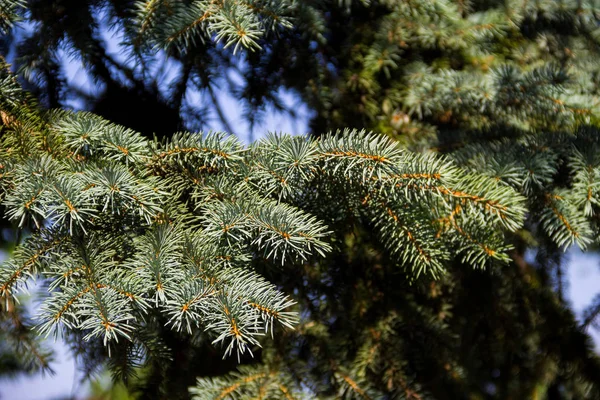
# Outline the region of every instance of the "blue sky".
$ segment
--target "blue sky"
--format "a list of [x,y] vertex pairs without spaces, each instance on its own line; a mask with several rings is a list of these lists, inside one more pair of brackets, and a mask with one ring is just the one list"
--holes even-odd
[[[308,123],[312,112],[301,100],[297,95],[282,88],[278,93],[286,108],[294,110],[298,118],[292,118],[288,115],[277,111],[273,106],[267,106],[265,112],[263,121],[255,125],[251,131],[248,122],[241,118],[245,105],[225,90],[217,92],[217,100],[232,130],[239,138],[247,143],[253,139],[257,139],[268,132],[283,132],[293,134],[304,134],[308,132]],[[63,71],[69,83],[80,88],[82,92],[92,94],[101,90],[86,73],[80,61],[69,57],[66,51],[62,51]],[[164,63],[165,56],[163,51],[158,51],[156,55],[157,62],[149,68],[149,76],[155,78],[160,89],[166,92],[173,81],[179,76],[180,66],[177,62],[168,60]],[[122,39],[120,32],[112,30],[107,27],[102,30],[102,38],[106,46],[107,53],[119,62],[135,70],[134,60],[119,46]],[[199,108],[201,104],[210,103],[210,99],[206,99],[207,94],[198,91],[190,85],[187,90],[184,101],[191,106]],[[205,122],[209,129],[219,131],[227,131],[215,113],[211,112],[209,119]],[[238,72],[231,70],[227,72],[230,79],[234,82],[242,83],[243,79]],[[68,106],[78,110],[83,108],[82,102],[76,99],[71,99],[66,102]],[[225,86],[225,82],[215,82],[219,85]],[[240,60],[240,65],[244,62]]]

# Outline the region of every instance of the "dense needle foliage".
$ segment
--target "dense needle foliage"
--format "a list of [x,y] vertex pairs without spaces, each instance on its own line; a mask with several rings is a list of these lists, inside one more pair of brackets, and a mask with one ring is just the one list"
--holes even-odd
[[[595,249],[599,232],[600,132],[597,127],[598,20],[593,2],[577,2],[321,1],[41,1],[1,2],[1,27],[24,83],[38,98],[26,93],[5,63],[0,76],[0,191],[5,218],[28,234],[0,269],[0,295],[3,299],[2,334],[15,352],[7,365],[48,369],[50,355],[37,336],[63,333],[90,374],[106,361],[111,372],[145,398],[438,398],[599,398],[600,362],[585,331],[600,313],[597,300],[579,327],[563,296],[565,250],[572,246]],[[187,91],[194,88],[210,99],[207,106],[228,126],[214,93],[221,83],[245,101],[245,117],[253,124],[267,103],[279,105],[279,87],[295,89],[315,112],[312,138],[270,134],[248,146],[226,133],[171,133],[204,111],[186,102]],[[114,122],[91,113],[58,110],[74,92],[60,72],[61,50],[68,49],[106,90],[97,97],[86,97],[90,108]],[[33,277],[41,278],[48,293],[34,321],[28,320],[16,301]],[[99,36],[102,23],[121,29],[125,49],[136,64],[123,64],[110,55]],[[149,77],[158,52],[179,67],[180,76],[165,90]],[[19,18],[35,23],[24,38],[11,28]],[[144,106],[140,115],[133,111],[135,102]]]

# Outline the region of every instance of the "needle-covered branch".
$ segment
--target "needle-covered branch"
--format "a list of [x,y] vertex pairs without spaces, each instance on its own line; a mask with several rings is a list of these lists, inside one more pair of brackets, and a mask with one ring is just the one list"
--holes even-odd
[[[252,271],[252,258],[260,257],[284,268],[314,258],[323,258],[330,252],[328,219],[337,217],[318,212],[321,195],[352,202],[362,224],[376,228],[390,254],[399,254],[398,266],[410,270],[409,275],[440,275],[457,242],[453,232],[460,232],[469,246],[460,241],[466,260],[479,267],[506,250],[483,231],[488,224],[515,231],[522,223],[525,211],[515,191],[474,173],[467,174],[444,158],[407,152],[382,135],[347,130],[318,139],[273,135],[248,148],[225,134],[179,133],[163,143],[153,142],[88,113],[50,113],[45,126],[56,145],[50,154],[41,144],[30,153],[18,151],[9,134],[5,140],[17,152],[7,158],[12,172],[7,176],[3,195],[8,217],[23,226],[38,229],[49,223],[54,228],[43,238],[34,236],[17,250],[15,257],[1,268],[3,296],[16,294],[29,278],[41,274],[50,279],[50,294],[40,314],[40,331],[47,335],[59,326],[87,332],[85,339],[100,338],[107,345],[123,340],[133,341],[144,320],[158,310],[173,329],[189,331],[202,328],[225,346],[225,354],[251,352],[264,332],[272,334],[278,324],[292,329],[297,320],[290,308],[294,301]],[[437,219],[459,208],[461,213],[452,217],[449,227],[439,229]],[[68,242],[54,250],[46,247],[62,238]],[[348,188],[347,194],[336,190],[341,184]],[[467,246],[484,250],[476,254]]]

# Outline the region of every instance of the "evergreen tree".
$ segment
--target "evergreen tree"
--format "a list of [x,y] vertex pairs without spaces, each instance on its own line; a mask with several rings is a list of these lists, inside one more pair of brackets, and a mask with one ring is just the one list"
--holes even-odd
[[[143,67],[130,69],[129,80],[148,90],[145,65],[159,47],[182,65],[181,78],[171,93],[170,108],[182,113],[187,86],[195,86],[210,94],[229,68],[242,68],[243,84],[230,83],[247,102],[248,118],[253,122],[266,102],[277,102],[279,86],[293,87],[318,114],[312,122],[316,138],[270,135],[247,147],[227,134],[180,134],[153,140],[92,114],[45,110],[23,91],[5,65],[0,86],[2,118],[1,189],[6,218],[32,232],[0,270],[0,292],[8,315],[20,315],[14,301],[32,276],[43,276],[50,292],[41,309],[36,333],[63,333],[79,352],[90,373],[106,360],[112,372],[147,397],[184,397],[190,393],[193,398],[599,398],[600,362],[584,329],[595,323],[600,304],[592,307],[579,327],[563,296],[564,250],[575,244],[583,249],[597,245],[600,162],[597,99],[597,17],[593,2],[362,2],[166,1],[124,2],[30,1],[24,17],[40,22],[26,41],[15,38],[23,73],[40,78],[37,91],[44,105],[61,106],[57,50],[68,42],[93,74],[114,83],[106,53],[96,39],[95,11],[104,10],[112,24],[122,26],[131,51]],[[11,325],[20,353],[44,369],[49,361],[26,323]],[[9,2],[0,27],[9,29],[21,3]],[[373,129],[382,133],[335,129],[349,126]],[[525,258],[526,250],[535,250],[535,261]]]

